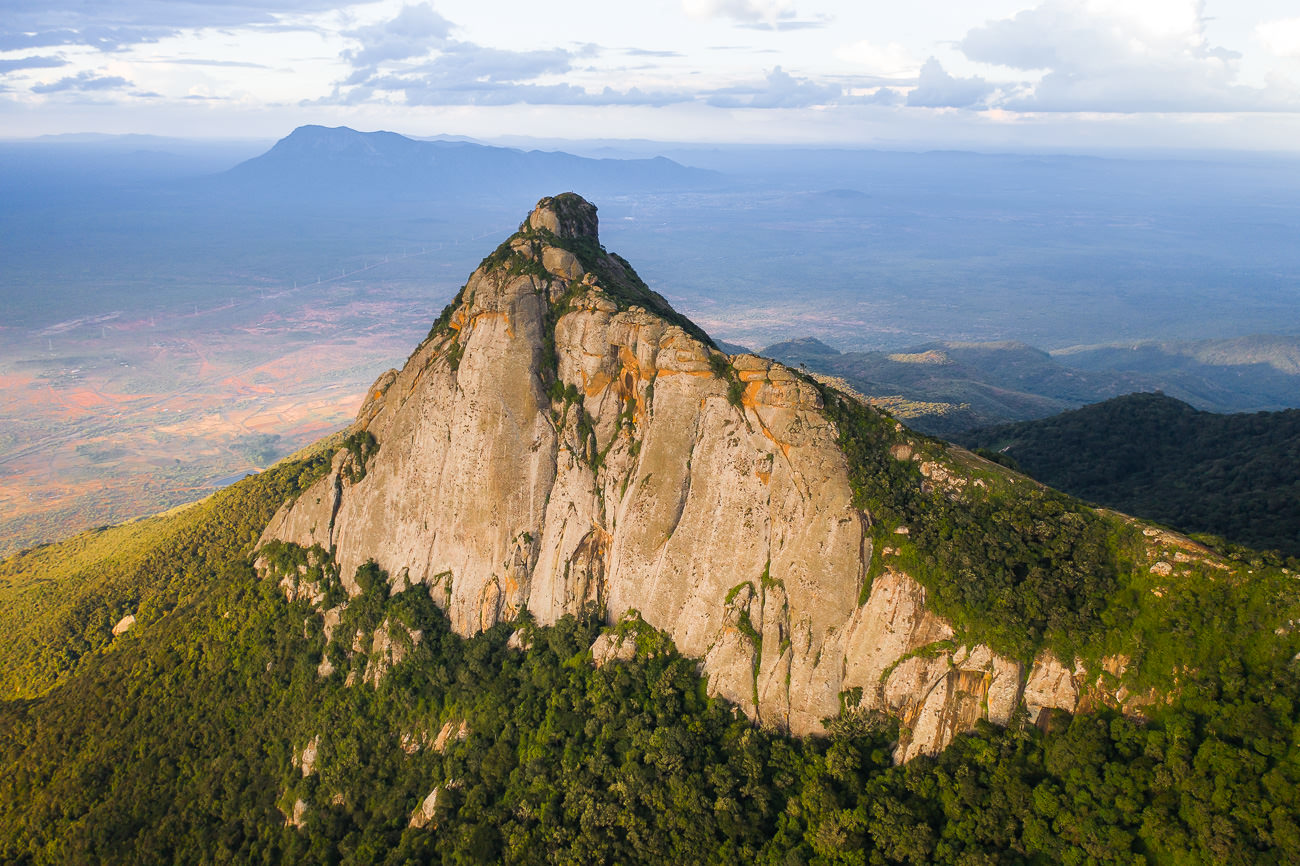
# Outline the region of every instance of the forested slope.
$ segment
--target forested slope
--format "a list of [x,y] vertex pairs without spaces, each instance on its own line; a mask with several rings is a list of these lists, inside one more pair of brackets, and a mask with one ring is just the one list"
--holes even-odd
[[[510,625],[461,640],[421,587],[390,594],[385,576],[368,566],[356,575],[363,590],[327,634],[306,600],[287,601],[281,586],[255,578],[246,546],[266,511],[320,468],[291,464],[244,482],[207,507],[180,513],[172,547],[134,572],[140,587],[182,587],[158,613],[88,655],[41,698],[9,698],[0,709],[0,860],[13,863],[508,862],[1014,863],[1103,862],[1233,863],[1298,862],[1300,789],[1294,635],[1277,641],[1257,627],[1285,588],[1270,574],[1254,586],[1210,585],[1183,600],[1190,628],[1219,647],[1178,693],[1139,720],[1105,710],[976,730],[938,756],[891,767],[892,723],[876,717],[844,716],[827,739],[794,739],[755,727],[724,702],[706,698],[692,662],[634,619],[619,627],[634,655],[595,667],[590,650],[599,622],[569,618],[545,630],[522,623],[512,649]],[[421,635],[398,654],[374,641],[375,632],[400,633]],[[336,593],[338,576],[306,562],[304,574]],[[52,563],[85,542],[74,540],[43,551]],[[322,678],[318,666],[328,659],[340,670]],[[20,613],[6,607],[3,626],[11,628]],[[375,664],[391,667],[383,677],[367,676]]]
[[1224,415],[1200,411],[1163,394],[1130,394],[1048,418],[973,431],[956,437],[965,444],[1005,454],[1029,475],[1075,496],[1173,526],[1183,531],[1219,535],[1236,544],[1300,557],[1300,410]]

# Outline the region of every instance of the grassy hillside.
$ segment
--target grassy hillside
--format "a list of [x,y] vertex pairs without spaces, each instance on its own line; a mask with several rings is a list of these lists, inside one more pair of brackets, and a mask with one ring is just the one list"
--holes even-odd
[[[0,709],[0,862],[13,863],[876,863],[1294,863],[1300,855],[1300,681],[1297,583],[1282,570],[1193,562],[1164,577],[1145,568],[1162,543],[1122,517],[1094,512],[995,465],[913,436],[876,412],[826,393],[854,467],[854,490],[883,532],[906,520],[913,533],[905,556],[961,629],[1026,653],[1041,645],[1130,649],[1135,670],[1162,674],[1123,687],[1168,686],[1139,721],[1100,707],[1072,718],[1048,714],[1041,730],[1020,720],[1005,730],[983,726],[938,756],[890,767],[894,722],[843,715],[826,739],[797,740],[753,726],[726,703],[706,698],[695,664],[634,617],[616,627],[636,657],[595,668],[588,648],[602,627],[589,616],[541,629],[523,620],[514,650],[508,625],[467,640],[455,636],[423,586],[390,593],[387,577],[371,564],[357,571],[361,592],[328,624],[308,598],[341,601],[341,580],[327,552],[274,545],[265,554],[286,583],[258,579],[250,563],[251,543],[276,506],[322,472],[328,453],[282,465],[184,511],[60,543],[6,562],[8,602],[0,611],[0,633],[50,634],[5,644],[4,668],[30,672],[31,688],[14,675]],[[888,450],[902,443],[988,490],[963,517],[962,499]],[[136,611],[138,625],[115,639],[107,629],[124,611]],[[412,825],[427,803],[428,823]]]
[[260,476],[242,481],[201,501],[151,518],[83,533],[63,542],[28,549],[0,562],[0,698],[25,698],[40,695],[111,645],[113,627],[130,614],[139,626],[147,626],[201,593],[223,566],[246,559],[277,506],[328,468],[329,449],[314,448],[305,459],[276,466]]
[[1045,419],[975,431],[958,437],[967,445],[1004,453],[1035,478],[1082,498],[1191,532],[1216,534],[1234,543],[1300,558],[1300,411],[1223,415],[1198,411],[1176,399],[1159,394],[1132,394]]

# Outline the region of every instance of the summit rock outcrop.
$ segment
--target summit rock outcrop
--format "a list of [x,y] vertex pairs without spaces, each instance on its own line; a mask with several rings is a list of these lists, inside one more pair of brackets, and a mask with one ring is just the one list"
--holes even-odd
[[642,282],[628,263],[600,247],[596,208],[572,193],[541,200],[516,233],[485,259],[404,366],[377,379],[328,475],[278,512],[262,537],[332,551],[345,585],[359,566],[372,559],[399,585],[423,583],[463,636],[515,618],[526,609],[543,625],[593,605],[612,622],[633,614],[670,635],[682,652],[700,659],[712,692],[737,703],[752,719],[800,734],[815,733],[844,706],[893,714],[905,724],[896,758],[936,751],[981,718],[1005,724],[1025,700],[1033,716],[1045,705],[1073,709],[1078,692],[1068,672],[1048,655],[1033,667],[1000,657],[984,646],[968,646],[926,605],[926,590],[880,547],[870,514],[855,505],[847,459],[817,383],[779,364],[751,355],[728,356]]

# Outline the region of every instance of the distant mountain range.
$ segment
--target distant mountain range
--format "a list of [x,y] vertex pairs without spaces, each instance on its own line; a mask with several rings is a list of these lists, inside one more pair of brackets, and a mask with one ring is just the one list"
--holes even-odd
[[590,159],[561,152],[504,148],[462,141],[412,139],[392,132],[360,132],[346,127],[328,128],[314,125],[299,127],[265,153],[236,166],[213,180],[222,188],[243,195],[323,199],[340,197],[391,200],[449,200],[490,197],[535,198],[547,190],[567,188],[605,194],[650,190],[674,190],[719,184],[721,175],[712,171],[690,168],[663,157],[639,159]]
[[1300,406],[1300,337],[1261,334],[1229,339],[1189,341],[1145,341],[1131,344],[1077,347],[1052,352],[1053,358],[1071,367],[1087,371],[1105,370],[1136,373],[1158,379],[1163,390],[1200,408],[1221,411],[1275,410]]
[[1019,468],[1042,482],[1088,500],[1189,531],[1216,534],[1236,543],[1300,557],[1300,410],[1224,415],[1201,411],[1164,394],[1131,394],[1044,419],[978,430],[958,437],[962,444],[1012,457]]
[[977,427],[1040,418],[1128,393],[1160,391],[1209,412],[1273,411],[1300,406],[1300,338],[1264,335],[1217,341],[1146,343],[1133,347],[1086,347],[1050,353],[1018,342],[975,343],[931,342],[900,352],[840,352],[812,337],[767,346],[760,354],[842,380],[868,397],[875,398],[914,428],[933,435],[950,435]]

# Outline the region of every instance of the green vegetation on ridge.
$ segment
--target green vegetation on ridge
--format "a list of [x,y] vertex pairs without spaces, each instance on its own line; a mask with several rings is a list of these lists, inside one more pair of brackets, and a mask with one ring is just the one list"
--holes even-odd
[[1213,533],[1234,542],[1300,558],[1300,411],[1223,415],[1200,411],[1162,394],[1131,394],[1045,419],[973,431],[958,438],[967,445],[1003,452],[1033,477],[1076,496],[1192,532]]
[[923,441],[903,434],[894,420],[853,400],[823,389],[827,414],[836,422],[857,501],[878,528],[896,536],[895,544],[913,553],[910,572],[930,590],[936,610],[1004,654],[1027,661],[1045,644],[1063,658],[1071,658],[1103,631],[1102,613],[1118,587],[1119,575],[1107,541],[1111,527],[1089,509],[1053,491],[991,471],[957,495],[939,483],[928,484],[915,461],[892,456],[890,445],[923,448]]
[[35,697],[60,681],[87,659],[109,647],[112,626],[130,613],[139,627],[150,624],[204,591],[223,564],[248,558],[257,539],[281,502],[305,488],[328,469],[332,450],[319,447],[304,460],[278,464],[260,475],[238,483],[199,502],[144,520],[88,532],[54,545],[41,545],[0,562],[0,608],[4,621],[0,633],[0,698]]
[[[1126,657],[1126,669],[1111,685],[1132,692],[1163,694],[1194,687],[1196,672],[1232,670],[1237,689],[1246,657],[1257,659],[1273,651],[1275,633],[1290,634],[1292,620],[1300,617],[1300,583],[1293,574],[1256,559],[1231,565],[1218,561],[1208,550],[1174,540],[1114,513],[1101,512],[978,457],[913,434],[884,415],[827,389],[822,392],[828,415],[837,423],[857,502],[872,518],[877,553],[869,579],[889,564],[906,571],[926,587],[929,605],[954,624],[962,640],[985,643],[1004,655],[1026,661],[1045,648],[1067,663],[1078,656],[1089,671],[1101,671],[1106,657]],[[939,473],[950,470],[969,482],[949,486]],[[897,445],[914,452],[908,460],[890,454]],[[928,464],[934,478],[922,474]]]

